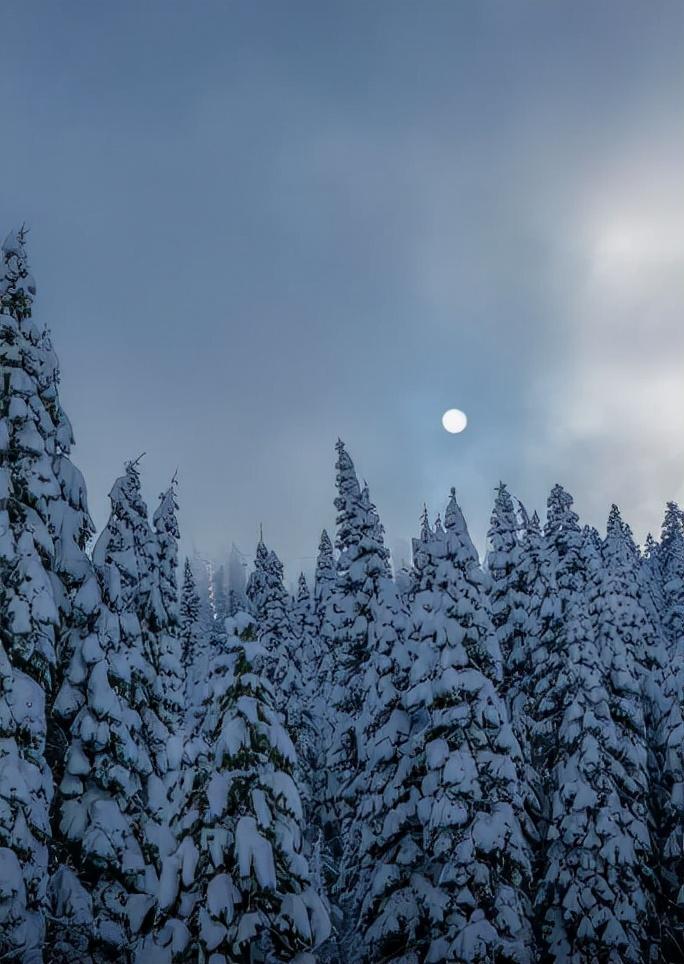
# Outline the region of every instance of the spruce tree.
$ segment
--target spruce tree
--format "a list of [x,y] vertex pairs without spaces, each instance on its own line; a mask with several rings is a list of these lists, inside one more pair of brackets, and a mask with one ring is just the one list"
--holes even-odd
[[520,562],[521,548],[518,536],[519,525],[512,499],[504,483],[499,483],[487,535],[489,546],[486,559],[486,563],[492,582],[490,597],[492,621],[495,628],[503,662],[505,680],[510,654],[524,630],[525,614],[525,601],[519,586],[521,570]]
[[313,600],[314,611],[318,628],[322,626],[330,596],[334,588],[336,576],[333,546],[325,528],[321,534],[316,561]]
[[612,960],[620,962],[649,960],[649,898],[644,886],[644,861],[649,853],[648,830],[638,796],[643,761],[638,752],[623,757],[622,735],[611,711],[611,696],[605,685],[605,669],[599,653],[592,610],[592,585],[600,560],[591,530],[581,530],[569,494],[556,485],[549,498],[545,538],[556,581],[556,608],[546,626],[536,658],[535,755],[539,770],[545,777],[550,810],[537,898],[544,944],[550,961]]
[[312,886],[308,864],[302,852],[303,813],[292,773],[297,762],[294,748],[275,709],[272,688],[262,672],[271,655],[254,641],[255,627],[251,617],[239,613],[229,623],[225,652],[214,660],[210,681],[211,705],[207,718],[209,752],[199,763],[194,789],[181,822],[182,842],[176,854],[168,859],[162,901],[186,920],[191,937],[187,951],[192,959],[212,960],[212,964],[248,964],[311,959],[304,956],[328,937],[329,923],[322,901]]
[[142,498],[138,462],[128,462],[125,467],[125,473],[115,481],[110,494],[111,514],[93,549],[93,561],[99,572],[109,565],[119,571],[122,605],[126,615],[124,623],[128,655],[131,665],[134,704],[142,719],[144,742],[152,764],[152,770],[145,785],[145,837],[149,855],[159,870],[163,855],[175,844],[168,825],[169,790],[167,785],[174,761],[171,755],[171,733],[161,714],[161,701],[156,679],[155,661],[159,656],[151,614],[162,609],[154,538],[147,516],[147,508]]
[[[92,910],[87,941],[83,941],[83,927],[74,927],[73,921],[57,930],[58,945],[53,951],[53,960],[74,961],[81,942],[88,946],[94,961],[127,960],[136,935],[130,922],[140,921],[153,905],[156,876],[146,857],[146,785],[153,769],[144,739],[141,711],[144,707],[144,696],[140,684],[140,634],[136,616],[125,607],[119,568],[107,563],[97,571],[102,595],[96,624],[72,654],[55,706],[56,717],[69,721],[69,745],[59,791],[59,831],[73,863],[87,887]],[[53,900],[66,906],[63,884],[72,885],[68,878],[58,882]]]
[[[415,810],[423,834],[411,843],[422,864],[422,878],[413,873],[411,882],[418,899],[419,914],[411,923],[416,949],[412,960],[531,961],[533,952],[527,891],[531,872],[529,848],[521,826],[524,804],[520,773],[521,757],[504,702],[498,693],[501,657],[489,610],[488,585],[452,488],[443,528],[438,519],[433,532],[424,517],[421,539],[415,542],[416,586],[411,634],[412,646],[417,655],[407,699],[418,738],[422,779],[416,783],[419,795]],[[401,960],[396,939],[393,960]]]
[[283,714],[289,732],[297,744],[304,726],[304,688],[301,660],[293,618],[292,603],[284,584],[282,563],[275,552],[268,550],[261,537],[257,547],[254,570],[248,581],[247,594],[256,620],[258,640],[260,644],[272,657],[265,668],[273,685],[277,710]]
[[185,561],[179,613],[179,635],[181,646],[183,673],[185,680],[185,715],[186,731],[192,730],[193,725],[192,721],[200,710],[205,690],[209,666],[208,633],[202,621],[202,608],[195,578],[190,561],[186,557]]
[[200,600],[191,566],[188,557],[185,558],[180,606],[179,624],[183,664],[186,678],[189,674],[190,668],[196,660],[199,639],[200,617]]
[[378,513],[369,498],[367,487],[361,491],[352,462],[341,441],[337,447],[338,564],[336,586],[329,600],[323,632],[330,638],[332,663],[331,720],[329,730],[334,736],[328,752],[328,836],[333,836],[333,854],[340,858],[340,882],[337,890],[347,918],[342,927],[346,954],[354,954],[356,917],[367,898],[379,852],[389,845],[384,836],[385,808],[393,806],[389,798],[383,798],[383,789],[398,766],[401,749],[408,736],[408,717],[401,704],[401,692],[407,677],[409,661],[406,645],[406,614],[391,576]]
[[59,449],[57,436],[55,384],[50,387],[44,339],[31,319],[35,285],[27,265],[24,231],[7,236],[0,253],[0,536],[0,955],[33,963],[42,961],[50,824],[49,812],[54,788],[46,757],[47,717],[58,662],[57,635],[60,625],[60,605],[65,592],[58,582],[54,525],[63,496],[56,462]]
[[179,607],[177,577],[179,532],[177,519],[176,484],[175,476],[171,485],[160,497],[160,503],[152,518],[156,540],[155,562],[156,566],[157,590],[153,595],[154,603],[148,604],[151,617],[153,665],[156,672],[156,699],[159,715],[178,744],[184,712],[184,678],[179,623]]

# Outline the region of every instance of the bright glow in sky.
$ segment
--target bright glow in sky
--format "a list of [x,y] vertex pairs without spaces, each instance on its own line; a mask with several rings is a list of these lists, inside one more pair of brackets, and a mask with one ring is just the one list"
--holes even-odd
[[458,409],[450,409],[445,411],[442,417],[442,424],[445,430],[451,434],[457,434],[463,432],[467,426],[468,421],[466,414]]

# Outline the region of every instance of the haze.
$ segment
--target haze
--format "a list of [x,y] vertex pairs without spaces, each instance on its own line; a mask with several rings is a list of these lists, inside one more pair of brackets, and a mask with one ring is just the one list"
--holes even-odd
[[[144,478],[150,504],[178,466],[184,545],[212,556],[234,540],[251,553],[260,525],[290,571],[310,567],[321,527],[333,525],[334,442],[343,437],[376,502],[392,543],[411,538],[424,500],[436,512],[453,484],[481,546],[496,484],[502,479],[530,506],[541,508],[555,480],[571,489],[583,519],[601,527],[614,500],[640,536],[659,526],[665,499],[684,499],[684,6],[679,2],[347,2],[118,2],[105,4],[5,2],[0,17],[3,102],[0,162],[0,232],[26,221],[38,291],[36,318],[49,324],[62,365],[63,401],[77,432],[74,460],[85,474],[96,524],[106,521],[107,493],[124,460],[145,451]],[[440,415],[453,406],[468,413],[469,427],[461,436],[444,433]]]

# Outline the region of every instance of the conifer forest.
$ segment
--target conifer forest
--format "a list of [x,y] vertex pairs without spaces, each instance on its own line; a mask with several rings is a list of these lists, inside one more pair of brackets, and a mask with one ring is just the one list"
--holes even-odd
[[260,539],[246,580],[179,555],[179,483],[173,477],[150,512],[141,495],[142,461],[133,454],[111,486],[109,520],[97,534],[89,514],[86,483],[73,459],[73,428],[60,403],[58,362],[30,273],[25,232],[5,238],[0,264],[0,960],[30,964],[279,964],[438,964],[627,963],[684,962],[684,512],[672,501],[665,508],[661,532],[639,547],[617,505],[611,506],[603,532],[582,524],[563,485],[553,486],[541,517],[500,483],[494,493],[486,550],[480,559],[453,487],[436,518],[418,509],[410,566],[393,568],[377,509],[342,440],[334,449],[336,530],[321,533],[313,581],[301,575],[293,596],[277,553]]

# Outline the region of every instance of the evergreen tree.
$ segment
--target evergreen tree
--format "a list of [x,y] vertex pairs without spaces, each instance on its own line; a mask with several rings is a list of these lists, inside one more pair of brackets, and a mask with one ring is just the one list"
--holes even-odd
[[660,718],[657,733],[658,780],[654,793],[659,843],[660,920],[662,928],[662,959],[673,964],[684,959],[684,841],[684,674],[680,665],[667,663],[659,678]]
[[503,662],[505,683],[510,656],[525,628],[525,598],[521,591],[521,548],[518,537],[519,525],[512,499],[504,483],[499,483],[487,537],[489,545],[486,561],[492,582],[490,597],[492,620],[495,628]]
[[177,576],[179,532],[176,513],[178,509],[175,492],[176,481],[174,476],[171,486],[160,497],[160,503],[153,517],[154,530],[157,544],[155,557],[157,582],[156,591],[153,595],[154,604],[149,606],[154,644],[152,650],[155,673],[156,701],[159,715],[178,744],[184,709],[184,679],[179,624],[179,610]]
[[328,796],[334,816],[330,815],[341,863],[340,900],[348,918],[343,926],[346,954],[353,954],[355,920],[368,895],[378,854],[391,844],[384,837],[385,808],[392,805],[389,797],[383,799],[383,789],[398,767],[402,747],[408,735],[408,717],[401,704],[401,692],[407,677],[409,660],[406,645],[406,614],[391,576],[379,518],[366,489],[360,490],[351,459],[340,441],[337,450],[338,563],[336,584],[328,605],[324,630],[331,641],[332,667],[331,722],[330,731],[335,735],[328,755]]
[[268,550],[261,537],[257,547],[254,570],[248,581],[247,593],[255,617],[259,643],[272,657],[265,668],[274,687],[276,707],[283,715],[289,732],[297,745],[304,725],[304,702],[302,665],[293,618],[291,599],[284,585],[282,564],[275,552]]
[[46,759],[47,716],[57,664],[57,636],[60,620],[59,607],[63,594],[56,571],[56,550],[52,524],[63,496],[55,464],[58,451],[55,400],[47,397],[45,343],[31,318],[35,284],[27,268],[24,231],[7,236],[0,253],[0,526],[0,956],[32,963],[42,961],[50,824],[49,813],[53,792],[52,778]]
[[329,924],[323,903],[312,887],[309,867],[302,851],[302,808],[292,775],[297,755],[274,707],[273,690],[260,670],[272,656],[254,641],[254,623],[243,613],[228,622],[227,650],[214,661],[211,677],[211,706],[207,721],[210,751],[201,762],[182,825],[183,839],[177,854],[168,859],[162,901],[185,917],[192,937],[189,952],[215,964],[269,962],[307,959],[303,955],[328,938]]
[[182,649],[182,660],[186,678],[198,655],[199,638],[200,634],[200,601],[193,572],[188,557],[185,561],[181,594],[179,624]]
[[314,611],[318,628],[322,626],[327,606],[335,584],[336,575],[333,546],[325,528],[321,534],[316,561],[313,599]]
[[[407,701],[413,719],[411,753],[418,753],[420,779],[413,781],[419,799],[406,805],[414,808],[422,834],[409,836],[404,859],[418,866],[410,873],[410,905],[411,961],[528,961],[533,953],[527,890],[531,871],[529,850],[521,825],[524,799],[520,779],[520,751],[512,730],[505,705],[497,691],[501,657],[488,606],[488,586],[452,488],[443,528],[438,519],[433,532],[424,515],[420,540],[413,541],[416,579],[411,639],[415,655]],[[400,922],[394,933],[391,960],[403,960],[399,945]],[[401,874],[403,860],[396,863]]]
[[167,785],[174,761],[170,756],[171,732],[160,714],[161,702],[156,680],[155,660],[160,656],[149,614],[162,610],[154,540],[147,517],[147,509],[142,497],[137,462],[128,462],[125,467],[125,474],[116,480],[110,494],[111,514],[93,549],[93,561],[99,572],[109,565],[118,570],[121,587],[121,604],[126,614],[125,625],[126,647],[131,665],[134,705],[142,718],[144,742],[152,764],[152,771],[145,785],[145,841],[156,867],[160,868],[162,856],[175,844],[168,825],[169,798]]
[[[619,962],[648,960],[648,895],[644,888],[643,862],[649,853],[648,830],[638,796],[643,760],[637,750],[623,759],[622,735],[611,713],[611,697],[605,686],[605,669],[599,654],[591,610],[591,586],[600,562],[591,530],[580,530],[570,495],[557,485],[549,497],[545,539],[555,572],[556,608],[544,632],[536,658],[535,753],[539,771],[544,774],[551,812],[537,897],[543,938],[550,961],[609,960]],[[637,800],[628,799],[636,791]]]
[[202,621],[202,606],[191,564],[186,557],[181,594],[179,620],[179,631],[185,687],[185,715],[186,731],[192,731],[194,718],[200,712],[205,691],[209,667],[208,633]]
[[[75,961],[80,947],[88,947],[94,961],[126,960],[135,937],[130,921],[140,921],[153,904],[156,876],[152,867],[147,865],[145,833],[145,790],[152,768],[145,742],[139,709],[145,706],[141,682],[140,634],[136,616],[124,607],[120,569],[107,563],[97,572],[102,593],[97,622],[89,634],[73,652],[55,706],[56,716],[69,722],[70,739],[64,774],[59,787],[59,831],[82,881],[87,884],[92,917],[75,927],[73,921],[59,929],[52,960]],[[60,880],[53,900],[65,906],[64,889],[73,885],[69,877]]]
[[660,578],[660,590],[662,601],[662,622],[669,645],[670,656],[680,661],[684,656],[684,527],[682,511],[676,503],[668,501],[662,528],[660,545],[658,549],[658,566]]

